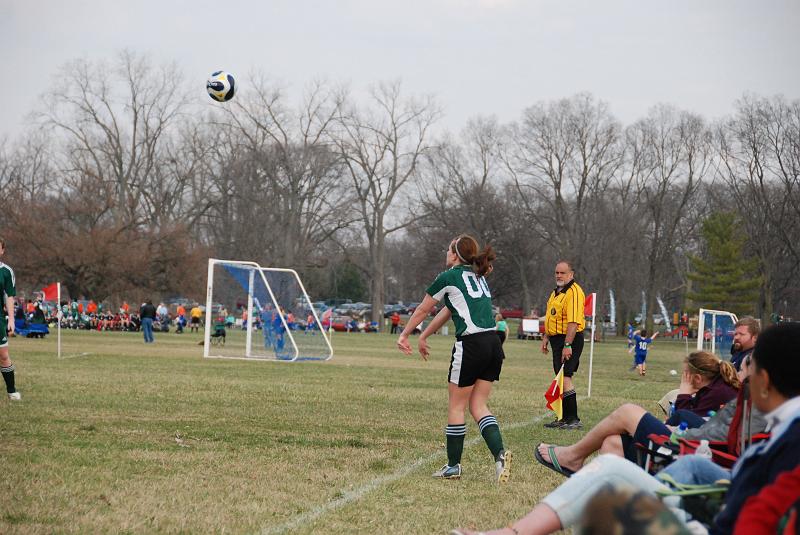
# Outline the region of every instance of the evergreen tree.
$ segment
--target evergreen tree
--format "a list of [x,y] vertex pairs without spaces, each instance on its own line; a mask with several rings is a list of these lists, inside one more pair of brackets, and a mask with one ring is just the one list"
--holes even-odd
[[705,219],[702,225],[702,235],[705,243],[704,254],[700,256],[690,256],[691,272],[687,275],[694,284],[693,291],[688,294],[688,298],[704,308],[730,311],[740,315],[749,315],[754,313],[756,304],[759,298],[759,290],[762,280],[758,271],[759,263],[758,258],[748,258],[744,253],[744,248],[747,238],[737,221],[735,214],[728,212],[716,212]]

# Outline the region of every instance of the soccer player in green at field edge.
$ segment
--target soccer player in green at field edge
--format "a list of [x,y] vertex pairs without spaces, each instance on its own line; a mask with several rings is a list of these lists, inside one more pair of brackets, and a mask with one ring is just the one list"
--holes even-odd
[[446,251],[446,265],[449,269],[439,274],[427,290],[423,300],[411,316],[397,341],[398,348],[406,355],[413,353],[408,337],[438,303],[443,301],[445,306],[419,337],[419,352],[426,361],[429,354],[427,338],[445,324],[451,317],[455,325],[456,341],[452,350],[448,379],[449,400],[446,436],[448,463],[434,473],[433,478],[458,479],[462,474],[461,459],[466,431],[465,411],[468,407],[495,461],[495,478],[498,483],[507,482],[510,474],[511,453],[505,450],[497,420],[488,409],[487,402],[490,396],[493,382],[499,379],[504,356],[500,340],[497,334],[490,293],[485,277],[490,271],[496,256],[491,246],[486,246],[480,254],[477,241],[471,236],[461,235],[450,243]]
[[[19,401],[21,397],[20,393],[16,391],[14,374],[15,368],[9,357],[8,338],[14,331],[14,296],[16,296],[14,272],[11,267],[5,264],[0,260],[0,284],[5,312],[0,314],[0,371],[5,382],[9,400]],[[0,258],[5,254],[5,240],[0,236]]]

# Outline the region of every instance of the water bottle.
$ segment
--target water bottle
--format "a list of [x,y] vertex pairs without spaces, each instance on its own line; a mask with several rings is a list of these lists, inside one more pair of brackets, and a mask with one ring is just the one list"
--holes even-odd
[[701,440],[699,445],[695,451],[695,455],[711,460],[713,456],[711,449],[709,445],[709,441],[704,439],[705,440]]
[[672,431],[670,438],[670,442],[674,444],[678,444],[681,437],[685,435],[687,428],[688,430],[688,425],[686,421],[681,421],[679,427]]

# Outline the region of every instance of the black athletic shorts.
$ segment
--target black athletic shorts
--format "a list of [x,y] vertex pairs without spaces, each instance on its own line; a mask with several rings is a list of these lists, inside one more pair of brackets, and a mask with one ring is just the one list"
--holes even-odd
[[[584,344],[583,333],[579,331],[572,342],[572,357],[564,362],[564,377],[572,377],[574,373],[578,370],[580,358]],[[566,335],[556,335],[549,337],[552,352],[554,373],[557,374],[561,367],[562,363],[561,359]]]
[[200,324],[200,318],[198,317],[191,317],[191,324]]
[[478,379],[492,382],[499,379],[504,357],[502,346],[500,340],[495,331],[488,331],[469,335],[457,336],[452,352],[451,362],[447,381],[462,387],[473,386]]
[[647,446],[649,442],[648,436],[652,434],[661,435],[670,435],[671,431],[664,423],[650,413],[645,413],[637,425],[634,435],[622,434],[621,436],[625,458],[635,463],[638,461],[638,456],[636,444],[640,444],[643,446]]

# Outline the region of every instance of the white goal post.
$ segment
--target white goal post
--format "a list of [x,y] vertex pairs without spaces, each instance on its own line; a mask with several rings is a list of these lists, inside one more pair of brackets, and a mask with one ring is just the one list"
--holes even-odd
[[203,351],[204,358],[232,358],[236,359],[294,361],[303,360],[329,360],[334,354],[327,332],[321,327],[320,312],[315,309],[297,272],[291,269],[263,267],[254,262],[209,258]]
[[738,319],[736,314],[726,311],[699,308],[698,323],[697,350],[706,350],[726,358],[730,357],[729,352],[733,342],[733,336],[734,326]]

